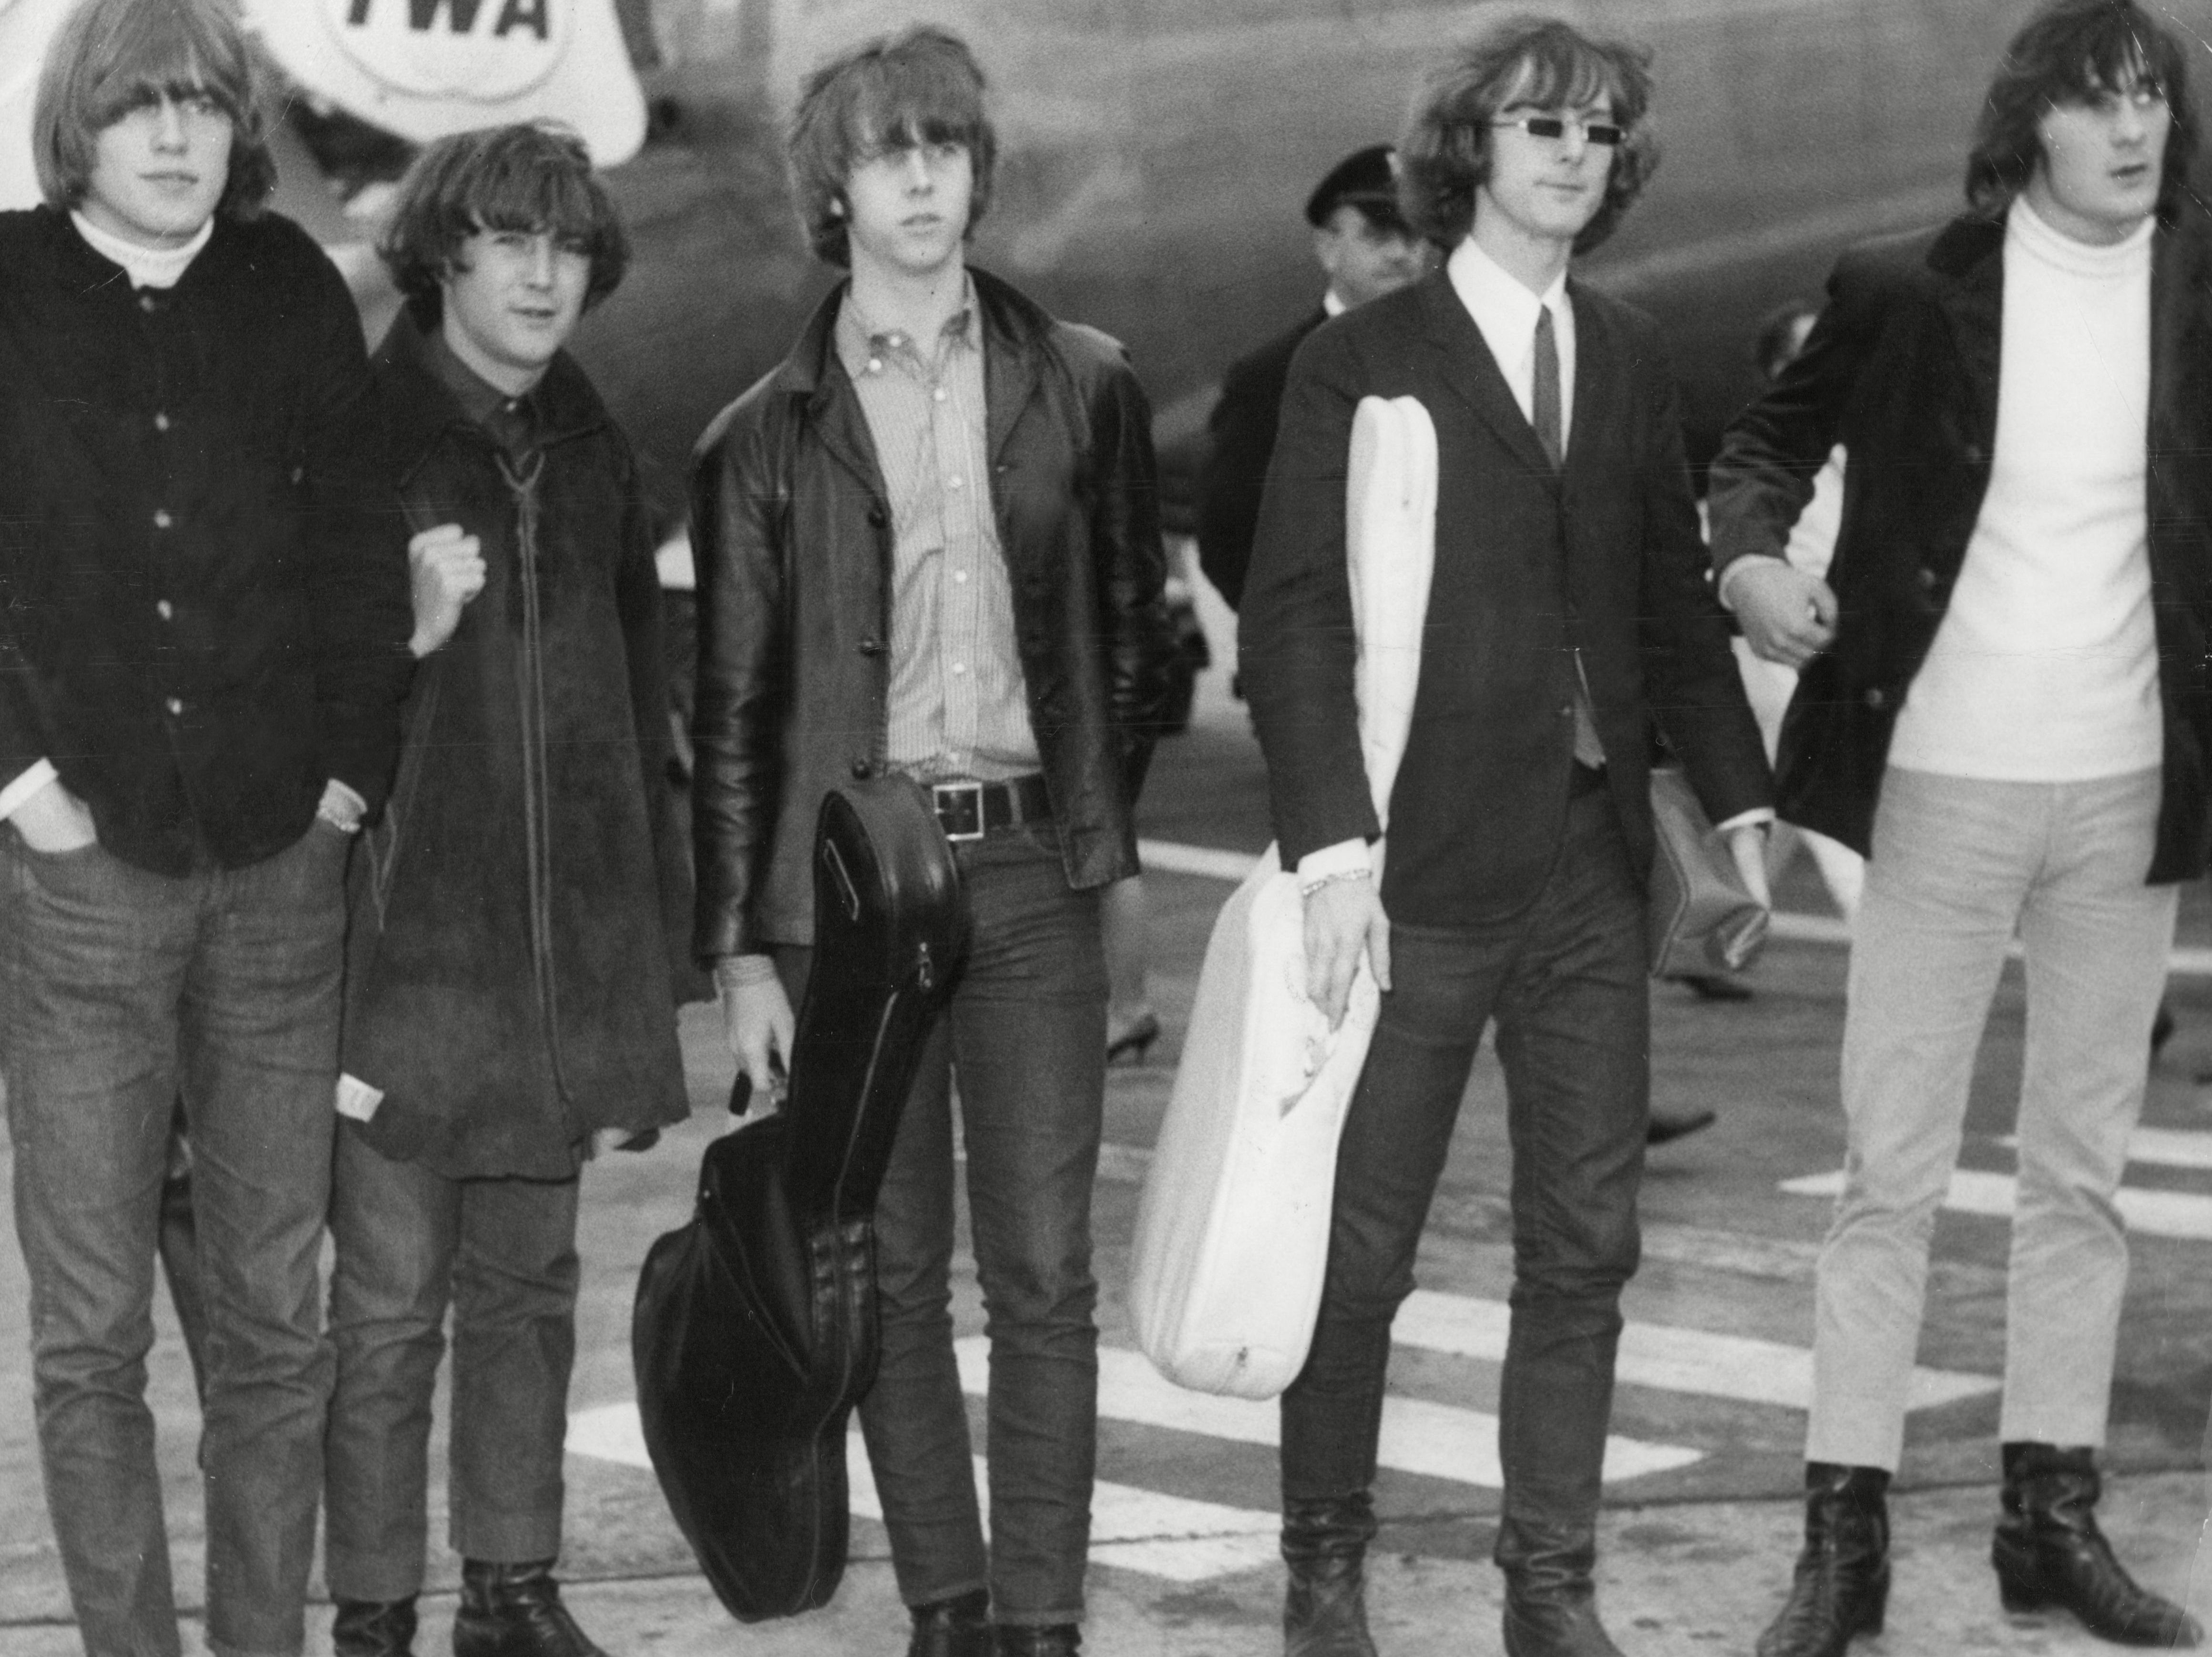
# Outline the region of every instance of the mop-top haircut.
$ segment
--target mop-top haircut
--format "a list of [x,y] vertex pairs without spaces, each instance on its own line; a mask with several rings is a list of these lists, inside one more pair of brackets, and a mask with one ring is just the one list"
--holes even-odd
[[789,167],[799,210],[814,253],[829,264],[845,268],[851,262],[845,191],[854,167],[884,150],[933,143],[958,143],[969,153],[974,179],[968,230],[981,219],[989,202],[998,142],[984,108],[985,76],[966,43],[942,27],[925,25],[869,42],[828,63],[810,76],[793,117],[788,140]]
[[2105,96],[2147,88],[2161,94],[2172,115],[2163,158],[2159,214],[2169,220],[2179,208],[2200,132],[2186,89],[2186,54],[2179,41],[2131,0],[2056,0],[2032,17],[2009,44],[1983,104],[1966,167],[1966,191],[1970,205],[1986,214],[2000,213],[2026,185],[2044,159],[2038,126],[2052,106],[2091,105]]
[[630,258],[628,239],[612,201],[595,175],[587,148],[573,131],[540,121],[477,130],[436,140],[418,158],[403,181],[391,221],[377,248],[419,324],[434,327],[442,315],[442,282],[457,266],[464,244],[480,230],[549,234],[560,247],[587,255],[592,268],[584,305],[588,311],[617,289]]
[[229,0],[86,0],[68,16],[54,37],[43,65],[33,111],[32,133],[37,177],[46,202],[58,211],[75,209],[88,193],[100,133],[135,111],[169,99],[209,98],[229,118],[233,130],[227,183],[216,210],[240,219],[258,215],[276,182],[252,58]]
[[1649,50],[1626,42],[1590,38],[1559,20],[1523,15],[1506,18],[1492,29],[1457,48],[1432,72],[1414,100],[1398,150],[1400,200],[1407,219],[1423,236],[1448,249],[1464,239],[1473,223],[1477,191],[1489,177],[1494,121],[1508,106],[1573,109],[1604,98],[1610,100],[1612,120],[1628,135],[1614,151],[1604,201],[1573,246],[1578,254],[1598,246],[1613,232],[1658,164],[1658,146],[1641,125],[1652,91]]

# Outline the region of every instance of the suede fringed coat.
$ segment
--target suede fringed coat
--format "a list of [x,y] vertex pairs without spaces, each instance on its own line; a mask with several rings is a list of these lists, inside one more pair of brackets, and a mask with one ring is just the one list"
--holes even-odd
[[599,1128],[641,1132],[688,1114],[672,992],[687,938],[689,884],[665,773],[669,734],[653,548],[629,446],[579,367],[563,354],[526,401],[534,427],[527,452],[510,455],[465,410],[429,361],[436,346],[403,313],[374,361],[381,428],[408,533],[453,522],[481,537],[487,580],[450,641],[420,664],[405,711],[406,738],[392,802],[354,859],[342,1069],[384,1093],[364,1132],[384,1156],[422,1162],[447,1177],[569,1177]]

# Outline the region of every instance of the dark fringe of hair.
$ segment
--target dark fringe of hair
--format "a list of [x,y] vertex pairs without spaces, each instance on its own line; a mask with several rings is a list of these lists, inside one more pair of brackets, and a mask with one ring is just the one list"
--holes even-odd
[[974,173],[968,231],[981,219],[989,204],[997,152],[996,135],[983,106],[987,79],[970,50],[959,37],[937,26],[924,25],[874,39],[827,63],[809,76],[791,123],[787,150],[794,196],[809,243],[817,258],[842,268],[851,263],[845,191],[853,169],[884,146],[957,143],[968,149]]
[[442,314],[442,282],[453,270],[462,245],[481,230],[544,233],[590,257],[591,274],[585,305],[590,310],[617,289],[628,267],[629,240],[613,203],[592,170],[588,149],[574,132],[547,121],[477,130],[436,140],[419,156],[400,185],[397,203],[377,249],[419,323],[434,328]]
[[1559,20],[1522,14],[1504,20],[1490,32],[1462,46],[1431,73],[1413,100],[1398,149],[1400,201],[1408,223],[1438,246],[1449,248],[1465,237],[1473,222],[1477,192],[1490,175],[1492,121],[1510,100],[1547,107],[1571,107],[1607,95],[1614,120],[1628,135],[1614,153],[1603,203],[1573,244],[1577,254],[1595,248],[1611,234],[1659,164],[1658,143],[1641,125],[1652,94],[1649,49],[1626,41],[1591,39]]
[[2186,86],[2186,54],[2178,40],[2130,0],[2054,0],[2025,24],[2008,46],[1983,103],[1966,170],[1966,198],[1976,210],[1993,216],[2004,211],[2044,159],[2039,125],[2051,106],[2087,103],[2147,81],[2162,94],[2172,116],[2163,159],[2158,214],[2169,222],[2180,207],[2200,131]]
[[203,94],[212,97],[233,123],[227,182],[216,211],[242,220],[259,213],[277,181],[252,59],[227,0],[86,0],[57,31],[42,69],[33,118],[33,160],[42,193],[49,206],[64,212],[80,205],[90,186],[99,134],[134,110],[169,98]]

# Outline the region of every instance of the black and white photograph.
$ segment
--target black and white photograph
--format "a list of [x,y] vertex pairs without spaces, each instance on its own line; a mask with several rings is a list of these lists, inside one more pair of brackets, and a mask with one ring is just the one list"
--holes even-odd
[[2212,1560],[2212,0],[0,0],[0,1657],[2062,1657],[2206,1646]]

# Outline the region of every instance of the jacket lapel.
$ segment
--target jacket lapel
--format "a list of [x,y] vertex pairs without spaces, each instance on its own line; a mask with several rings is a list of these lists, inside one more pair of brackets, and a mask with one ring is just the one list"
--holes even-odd
[[1955,221],[1931,246],[1927,263],[1938,277],[1936,300],[1951,331],[1972,398],[1974,428],[1968,440],[1986,459],[1994,451],[2002,347],[2003,221],[1972,217]]
[[[1423,279],[1421,288],[1425,327],[1443,380],[1533,475],[1553,477],[1551,464],[1513,395],[1488,344],[1458,297],[1447,273],[1438,270]],[[1580,398],[1582,373],[1578,367],[1576,394]]]
[[825,296],[777,372],[778,388],[806,405],[806,422],[830,455],[849,471],[874,498],[881,499],[885,490],[856,391],[836,357],[833,331],[849,284],[842,282]]

